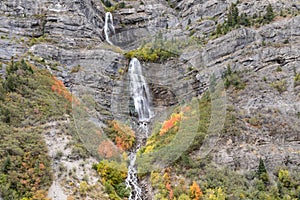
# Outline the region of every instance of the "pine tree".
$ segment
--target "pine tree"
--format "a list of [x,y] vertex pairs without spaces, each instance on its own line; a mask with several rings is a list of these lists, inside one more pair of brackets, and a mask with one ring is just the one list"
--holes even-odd
[[272,6],[270,3],[267,7],[265,17],[264,15],[264,19],[267,21],[265,22],[271,22],[274,18],[275,17]]
[[260,175],[264,173],[267,173],[267,170],[266,169],[263,161],[261,157],[259,161],[258,172],[257,171],[258,175]]
[[228,22],[227,20],[228,26],[233,27],[234,27],[238,24],[239,12],[237,7],[235,6],[237,5],[232,3],[230,6],[228,14]]
[[258,178],[264,182],[265,184],[269,183],[269,177],[263,161],[262,158],[260,158],[259,163],[257,174]]
[[3,163],[2,168],[2,172],[7,173],[8,173],[9,170],[11,166],[11,163],[10,156],[7,156],[7,157]]
[[239,18],[239,20],[240,24],[246,26],[250,26],[250,22],[247,15],[244,13],[242,13]]
[[217,35],[221,35],[222,33],[222,28],[221,24],[218,24],[216,28],[216,33]]

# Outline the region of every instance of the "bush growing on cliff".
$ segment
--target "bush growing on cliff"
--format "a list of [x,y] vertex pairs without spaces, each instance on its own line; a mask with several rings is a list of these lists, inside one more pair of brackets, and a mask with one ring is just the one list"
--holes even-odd
[[269,4],[266,9],[266,14],[264,15],[264,19],[266,23],[268,23],[272,21],[273,21],[273,20],[275,16],[274,12],[273,11],[272,5],[270,4]]
[[119,121],[113,120],[108,123],[109,126],[108,127],[106,130],[108,137],[110,137],[110,138],[121,151],[125,151],[130,149],[133,145],[135,141],[135,134],[133,130],[130,127]]
[[101,177],[101,182],[104,184],[106,192],[107,192],[112,200],[120,200],[125,197],[129,197],[130,193],[130,190],[126,187],[125,183],[124,183],[127,176],[127,168],[126,163],[124,163],[120,164],[114,161],[102,160],[100,163],[95,166],[94,166]]
[[126,52],[125,55],[127,59],[130,59],[134,57],[138,58],[140,60],[147,62],[163,62],[173,57],[178,57],[183,50],[183,49],[189,45],[194,43],[196,41],[192,41],[178,40],[173,38],[170,40],[166,40],[168,39],[164,38],[162,33],[159,33],[154,39],[154,40],[143,45],[140,48]]
[[294,87],[298,87],[296,86],[300,85],[300,73],[296,73],[294,79]]
[[102,0],[103,5],[104,3],[105,8],[104,8],[106,12],[112,12],[118,9],[121,9],[126,7],[126,5],[124,1],[117,3],[113,4],[108,0]]
[[109,8],[110,7],[112,6],[112,2],[111,4],[110,0],[101,0],[104,5]]
[[127,59],[130,59],[134,57],[138,58],[140,60],[147,62],[161,62],[166,60],[169,58],[178,56],[175,53],[167,50],[165,48],[163,49],[159,47],[155,47],[150,43],[138,49],[130,51],[124,54]]
[[237,4],[231,3],[227,16],[227,25],[230,27],[234,27],[239,24],[239,12],[237,6]]
[[264,163],[264,162],[260,157],[259,164],[257,172],[257,177],[261,180],[266,184],[270,183],[269,182],[269,177],[266,169]]
[[233,86],[236,90],[240,90],[244,89],[246,85],[244,81],[242,80],[241,76],[241,72],[234,71],[234,73],[231,69],[230,65],[228,65],[226,70],[223,74],[223,79],[225,79],[224,85],[227,90],[230,86]]
[[272,83],[271,82],[271,86],[276,89],[279,93],[282,93],[286,91],[287,89],[287,84],[285,80],[278,80],[280,81],[276,81]]

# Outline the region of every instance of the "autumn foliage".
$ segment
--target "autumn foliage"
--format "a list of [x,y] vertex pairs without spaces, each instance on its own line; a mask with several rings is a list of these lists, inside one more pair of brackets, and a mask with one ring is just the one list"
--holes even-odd
[[174,127],[178,124],[179,121],[180,123],[181,117],[183,115],[179,114],[173,114],[169,120],[165,121],[160,131],[159,135],[161,136],[168,132],[168,131]]
[[118,121],[114,120],[109,123],[109,127],[107,130],[108,133],[110,138],[112,139],[115,144],[121,151],[125,151],[131,148],[134,143],[135,139],[135,134],[133,130],[128,126]]
[[126,186],[125,181],[127,177],[127,172],[128,170],[125,162],[120,163],[115,161],[102,160],[100,163],[95,166],[94,166],[98,172],[101,177],[101,181],[104,186],[106,191],[109,195],[110,199],[115,200],[128,199],[130,192],[130,191]]
[[64,98],[70,102],[72,102],[72,96],[71,94],[66,88],[62,81],[57,79],[58,78],[53,77],[53,82],[54,80],[53,86],[52,84],[51,89],[52,91],[57,93],[64,97]]
[[190,185],[190,190],[191,196],[193,200],[199,200],[203,195],[203,194],[198,184],[194,181],[193,182],[191,186]]
[[171,172],[170,168],[168,168],[165,170],[165,174],[163,176],[164,181],[166,189],[168,190],[169,194],[169,199],[173,199],[174,197],[174,195],[171,183],[171,179],[170,172]]
[[118,156],[118,152],[115,146],[112,142],[108,140],[103,140],[105,141],[102,141],[98,147],[98,153],[104,158],[111,158],[116,156],[117,154]]

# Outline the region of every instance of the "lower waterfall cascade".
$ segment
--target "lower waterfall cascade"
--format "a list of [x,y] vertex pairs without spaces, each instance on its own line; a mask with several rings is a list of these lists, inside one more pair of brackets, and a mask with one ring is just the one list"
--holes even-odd
[[130,89],[131,95],[134,101],[135,112],[136,111],[137,112],[139,121],[140,123],[147,122],[151,119],[152,115],[152,112],[150,108],[150,95],[148,86],[142,74],[142,68],[140,63],[138,59],[137,58],[133,58],[130,62],[129,70],[130,82]]
[[[130,62],[129,69],[130,85],[130,89],[131,95],[134,101],[135,112],[137,112],[139,121],[139,127],[136,134],[141,134],[143,139],[148,137],[148,128],[147,126],[150,120],[154,116],[151,110],[150,101],[150,95],[148,86],[142,73],[142,66],[137,58],[133,58]],[[135,164],[137,151],[139,150],[141,141],[137,141],[137,147],[130,152],[128,157],[130,161],[128,168],[128,173],[126,181],[126,186],[132,190],[128,200],[142,200],[142,190],[138,183],[137,172]]]

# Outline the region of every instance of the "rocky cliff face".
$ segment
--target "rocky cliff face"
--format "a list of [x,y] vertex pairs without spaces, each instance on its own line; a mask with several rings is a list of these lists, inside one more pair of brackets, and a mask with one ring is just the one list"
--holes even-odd
[[[143,62],[143,68],[146,79],[150,86],[153,106],[157,116],[166,111],[169,107],[203,94],[209,87],[212,75],[221,79],[228,68],[241,74],[241,80],[244,84],[243,90],[230,87],[226,90],[228,115],[234,115],[234,122],[227,120],[223,131],[215,142],[209,155],[216,166],[226,166],[242,173],[256,169],[260,157],[264,158],[268,170],[275,171],[277,166],[285,166],[299,171],[300,161],[300,134],[299,119],[300,107],[299,103],[300,85],[294,77],[300,73],[300,19],[299,15],[300,5],[297,1],[256,1],[240,0],[237,6],[240,12],[249,16],[262,15],[270,2],[278,16],[271,23],[248,27],[240,26],[223,35],[213,36],[218,24],[222,24],[227,18],[226,14],[231,3],[236,1],[225,1],[213,0],[209,1],[195,0],[181,1],[177,0],[125,1],[125,7],[113,11],[116,34],[110,36],[115,47],[105,43],[104,30],[105,7],[100,1],[90,0],[63,1],[59,0],[2,0],[0,4],[0,60],[4,67],[0,72],[4,74],[5,64],[12,58],[26,58],[40,68],[45,68],[61,79],[74,94],[81,95],[79,89],[90,90],[94,100],[95,115],[99,124],[104,127],[107,119],[126,119],[130,114],[129,80],[127,73],[128,61],[123,54],[126,50],[135,49],[158,38],[164,38],[164,40],[184,41],[188,44],[179,46],[180,51],[170,49],[176,56],[159,63]],[[286,16],[279,16],[279,12],[284,12]],[[194,152],[195,158],[202,153]]]

